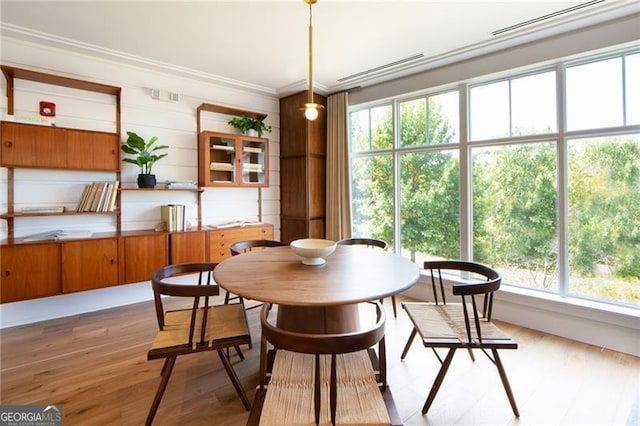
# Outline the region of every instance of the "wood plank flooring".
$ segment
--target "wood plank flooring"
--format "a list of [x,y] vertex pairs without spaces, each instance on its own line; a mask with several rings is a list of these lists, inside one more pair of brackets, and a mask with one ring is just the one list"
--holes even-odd
[[[439,365],[433,353],[416,342],[403,362],[399,356],[410,331],[410,322],[399,305],[399,317],[394,320],[389,301],[384,301],[387,312],[387,336],[389,383],[404,425],[451,425],[572,424],[629,425],[638,420],[638,394],[640,387],[640,358],[615,352],[509,324],[498,324],[520,344],[516,351],[502,351],[502,356],[521,414],[520,419],[514,418],[496,370],[491,362],[478,351],[475,364],[464,351],[458,352],[428,415],[423,416],[420,411]],[[162,361],[146,361],[146,355],[157,329],[152,301],[25,326],[0,330],[0,404],[22,404],[63,405],[64,425],[142,425],[158,385]],[[179,358],[156,418],[156,425],[244,425],[248,417],[225,373],[217,355],[213,352]],[[259,334],[258,309],[249,311],[254,343],[252,350],[245,348],[245,361],[233,355],[232,362],[251,400],[258,382]]]

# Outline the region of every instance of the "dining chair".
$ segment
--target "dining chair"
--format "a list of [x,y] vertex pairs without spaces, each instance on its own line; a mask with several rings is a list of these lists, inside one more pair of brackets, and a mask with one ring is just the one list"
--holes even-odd
[[[424,261],[424,269],[430,272],[434,302],[402,303],[414,327],[401,355],[401,359],[405,358],[416,335],[420,335],[423,345],[433,350],[441,365],[422,410],[423,415],[427,413],[441,385],[457,349],[467,349],[475,362],[472,349],[480,349],[497,368],[515,417],[519,417],[519,412],[503,365],[498,352],[503,349],[517,349],[518,345],[491,322],[494,292],[499,289],[501,282],[501,274],[487,266],[472,262],[443,260],[445,261]],[[450,303],[446,301],[444,283],[445,279],[453,281],[452,290],[453,296],[460,296],[460,302]],[[435,348],[449,348],[444,362]],[[476,298],[482,299],[482,307],[478,305]]]
[[[347,238],[349,239],[344,239],[337,242],[338,245],[360,245],[365,246],[371,248],[379,248],[385,251],[388,247],[388,243],[384,240],[372,238]],[[397,312],[395,295],[391,295],[392,302],[392,306],[393,310],[394,318],[397,318]],[[383,300],[381,298],[381,303]]]
[[[262,308],[260,317],[262,330],[260,360],[260,381],[247,425],[294,425],[325,422],[329,419],[334,426],[339,412],[343,424],[402,424],[386,382],[386,352],[384,339],[385,315],[381,303],[375,301],[375,317],[372,315],[358,331],[330,334],[317,334],[294,332],[280,328],[269,320],[270,309],[266,305]],[[370,309],[371,303],[361,305],[365,309]],[[269,343],[274,346],[272,351],[267,350]],[[371,348],[377,345],[377,356]],[[313,418],[306,417],[313,411]],[[338,411],[338,400],[342,405]]]
[[[246,314],[242,304],[237,303],[221,305],[212,305],[209,298],[219,295],[219,288],[213,280],[212,273],[217,263],[172,264],[161,268],[153,273],[151,278],[154,295],[155,307],[159,330],[147,355],[148,360],[165,359],[161,372],[161,379],[145,424],[151,425],[165,391],[178,356],[214,350],[217,351],[223,366],[245,408],[250,410],[250,404],[245,392],[224,350],[233,347],[241,360],[245,359],[238,345],[251,343]],[[171,296],[190,301],[191,307],[186,309],[165,310],[162,296]]]
[[[231,244],[230,249],[231,255],[234,256],[253,251],[252,250],[283,246],[287,245],[279,241],[263,239],[253,240],[238,241]],[[234,296],[227,292],[225,296],[225,304],[230,302],[232,300],[238,300],[244,305],[244,298],[238,296]],[[262,306],[262,303],[246,307],[247,310],[253,309]]]

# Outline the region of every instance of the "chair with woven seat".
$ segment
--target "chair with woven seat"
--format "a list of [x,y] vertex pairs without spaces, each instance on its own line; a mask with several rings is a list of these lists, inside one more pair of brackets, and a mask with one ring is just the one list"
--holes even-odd
[[[267,306],[263,307],[261,313],[262,334],[260,360],[260,382],[247,425],[293,425],[330,422],[335,426],[337,417],[341,424],[402,424],[386,382],[386,363],[384,337],[385,314],[380,303],[375,301],[376,316],[358,331],[333,334],[315,334],[295,332],[282,329],[271,323],[268,317],[270,312]],[[371,347],[378,345],[378,356],[372,355]],[[267,351],[268,342],[273,345],[274,351]],[[367,309],[372,304],[365,304]]]
[[[250,410],[250,403],[237,375],[232,367],[225,349],[234,347],[241,361],[244,357],[238,346],[250,343],[249,327],[243,305],[238,303],[222,305],[211,305],[210,298],[219,295],[219,288],[213,280],[212,273],[217,263],[172,264],[161,268],[152,273],[152,284],[159,330],[147,356],[148,360],[165,359],[161,372],[161,379],[146,421],[146,425],[152,424],[171,375],[178,356],[213,350],[217,351],[222,364],[245,408]],[[191,307],[186,309],[170,310],[165,309],[162,296],[171,296],[190,300]]]
[[[372,238],[347,238],[337,242],[338,245],[358,245],[365,246],[371,248],[379,248],[385,251],[388,247],[388,243],[384,240]],[[397,316],[396,300],[395,295],[391,296],[392,301],[392,305],[394,317],[395,319]],[[381,303],[383,300],[381,298]]]
[[[504,349],[517,349],[517,343],[507,336],[491,322],[494,292],[500,288],[501,275],[493,269],[478,263],[459,261],[426,261],[423,269],[430,271],[434,303],[412,303],[406,302],[402,304],[414,326],[400,359],[405,358],[416,335],[420,335],[423,345],[433,350],[441,364],[440,368],[422,410],[423,415],[427,413],[441,385],[457,349],[467,349],[475,362],[472,349],[480,349],[488,357],[497,368],[515,417],[519,417],[518,409],[501,360],[497,351]],[[450,303],[446,301],[443,281],[448,278],[453,281],[452,294],[461,298],[459,303]],[[435,348],[449,348],[444,362]],[[478,305],[476,298],[482,298],[482,306]]]

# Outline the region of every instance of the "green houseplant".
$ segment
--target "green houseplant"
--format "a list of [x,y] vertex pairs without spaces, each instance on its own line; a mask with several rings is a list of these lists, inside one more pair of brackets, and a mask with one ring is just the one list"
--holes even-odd
[[158,153],[159,150],[167,149],[168,145],[161,145],[151,148],[157,140],[157,136],[151,137],[148,142],[134,132],[127,132],[128,137],[125,143],[121,145],[121,149],[127,154],[134,155],[136,158],[123,158],[123,161],[136,165],[140,168],[140,173],[138,176],[138,186],[141,188],[153,188],[156,184],[156,180],[155,175],[151,173],[153,165],[159,160],[167,156],[167,153]]
[[249,132],[253,130],[257,133],[258,137],[262,137],[262,134],[266,132],[270,133],[272,130],[271,126],[265,124],[262,120],[242,115],[244,116],[235,117],[228,122],[239,130],[244,134],[250,135]]

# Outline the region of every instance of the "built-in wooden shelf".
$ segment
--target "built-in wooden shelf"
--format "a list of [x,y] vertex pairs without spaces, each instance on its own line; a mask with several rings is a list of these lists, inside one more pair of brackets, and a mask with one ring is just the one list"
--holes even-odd
[[96,211],[88,212],[65,211],[63,212],[41,212],[39,213],[35,212],[31,213],[23,212],[19,212],[7,213],[0,215],[0,218],[5,219],[9,218],[30,217],[55,216],[82,215],[117,215],[121,212],[118,210],[105,212],[106,211],[94,212]]
[[204,188],[200,187],[192,188],[162,188],[164,187],[156,188],[148,188],[128,187],[118,188],[119,191],[147,191],[151,192],[156,191],[180,191],[199,192],[203,192]]

